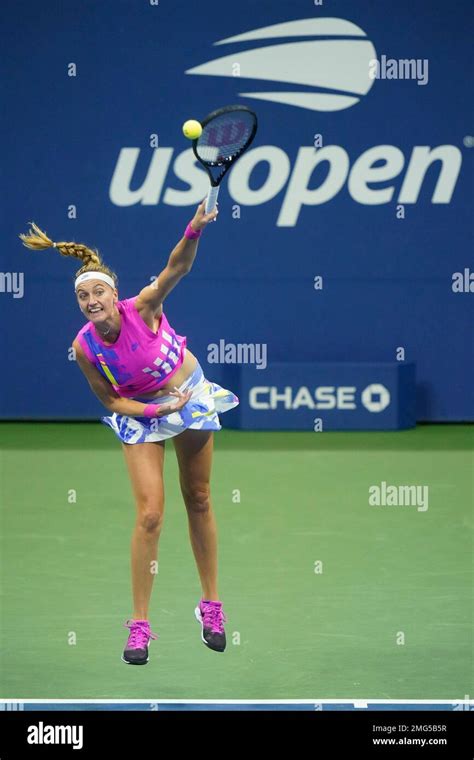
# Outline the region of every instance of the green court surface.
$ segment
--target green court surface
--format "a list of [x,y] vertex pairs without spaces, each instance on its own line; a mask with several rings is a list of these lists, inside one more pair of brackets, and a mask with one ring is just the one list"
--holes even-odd
[[[193,611],[201,592],[188,535],[186,513],[179,489],[173,444],[167,441],[165,472],[166,508],[150,614],[151,626],[160,638],[150,643],[150,662],[144,667],[127,666],[119,659],[129,631],[122,625],[132,613],[129,572],[129,543],[135,515],[132,494],[119,441],[100,423],[5,423],[0,424],[3,446],[1,454],[1,699],[82,699],[461,699],[474,694],[472,660],[473,620],[472,512],[473,508],[473,427],[457,425],[419,426],[414,430],[391,433],[257,433],[223,430],[215,435],[212,493],[219,533],[219,590],[227,618],[227,651],[218,654],[204,647]],[[413,505],[369,505],[369,487],[382,484],[428,486],[428,509]],[[75,504],[67,498],[75,489]]]

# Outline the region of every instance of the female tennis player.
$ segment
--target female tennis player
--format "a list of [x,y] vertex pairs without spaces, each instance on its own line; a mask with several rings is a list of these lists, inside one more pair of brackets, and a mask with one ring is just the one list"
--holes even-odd
[[179,468],[180,486],[188,516],[190,539],[201,582],[202,596],[194,611],[201,626],[202,641],[211,649],[222,652],[226,645],[224,625],[226,619],[217,589],[217,529],[210,496],[210,478],[213,449],[213,432],[221,429],[218,414],[234,407],[240,402],[236,395],[205,378],[199,362],[186,345],[186,337],[177,334],[166,318],[163,309],[164,299],[192,267],[201,233],[208,223],[217,220],[218,207],[206,214],[204,200],[154,283],[146,286],[135,296],[119,301],[117,275],[103,262],[97,250],[72,242],[54,242],[32,222],[29,234],[20,236],[25,246],[36,250],[54,247],[63,255],[79,258],[83,265],[76,273],[74,282],[76,299],[87,323],[77,334],[73,342],[78,364],[94,393],[112,414],[101,418],[102,422],[110,426],[121,441],[136,505],[136,520],[131,542],[131,569],[134,612],[125,625],[130,631],[122,657],[124,662],[137,665],[147,664],[149,640],[158,638],[149,627],[148,610],[156,568],[158,541],[162,527],[164,504],[163,471],[165,439],[173,438]]

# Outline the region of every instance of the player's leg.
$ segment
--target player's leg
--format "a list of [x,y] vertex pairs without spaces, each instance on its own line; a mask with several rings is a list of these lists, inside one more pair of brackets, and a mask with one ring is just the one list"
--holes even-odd
[[179,469],[180,484],[183,498],[187,510],[190,539],[200,578],[204,599],[218,600],[217,579],[217,528],[210,497],[210,482],[213,448],[213,432],[188,429],[173,438]]
[[164,508],[163,466],[164,460],[164,442],[122,445],[135,499],[136,519],[131,541],[131,563],[133,606],[133,617],[127,624],[131,631],[123,659],[132,664],[143,664],[148,661],[147,645],[149,638],[154,638],[148,623],[148,610],[154,580],[157,570],[158,541],[163,522]]
[[173,439],[178,462],[181,489],[188,516],[189,532],[192,547],[202,586],[202,598],[195,611],[196,617],[202,625],[202,638],[205,644],[216,651],[223,651],[225,647],[225,635],[223,625],[225,618],[221,603],[218,596],[217,579],[218,552],[217,547],[217,527],[211,501],[210,483],[213,449],[213,431],[187,429]]
[[156,568],[158,541],[162,526],[164,510],[163,466],[164,460],[164,441],[155,443],[127,444],[122,445],[135,499],[136,519],[131,542],[131,569],[132,573],[133,613],[134,618],[147,619],[148,610]]

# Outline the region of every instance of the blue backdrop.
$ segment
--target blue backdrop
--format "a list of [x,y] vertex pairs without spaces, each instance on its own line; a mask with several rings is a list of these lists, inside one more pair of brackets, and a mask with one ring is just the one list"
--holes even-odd
[[[160,271],[208,188],[207,176],[193,161],[190,145],[181,134],[181,124],[226,104],[243,103],[257,110],[260,130],[250,151],[236,166],[221,191],[219,221],[204,231],[193,270],[167,299],[164,310],[176,331],[184,335],[210,378],[222,383],[225,366],[207,363],[208,345],[218,342],[267,344],[268,362],[394,362],[401,347],[406,361],[416,363],[418,420],[474,420],[472,361],[472,154],[472,107],[468,90],[472,77],[471,2],[462,0],[451,7],[441,0],[383,2],[242,0],[208,0],[204,8],[189,0],[80,0],[9,2],[4,2],[4,76],[8,117],[1,128],[4,151],[3,235],[0,292],[4,344],[0,414],[1,418],[96,418],[105,412],[77,367],[69,346],[84,321],[74,297],[73,276],[80,263],[52,251],[36,252],[25,249],[17,237],[32,219],[55,240],[75,240],[97,248],[120,278],[120,299],[134,295]],[[374,57],[382,64],[375,80],[366,73]],[[409,78],[401,60],[418,61]]]

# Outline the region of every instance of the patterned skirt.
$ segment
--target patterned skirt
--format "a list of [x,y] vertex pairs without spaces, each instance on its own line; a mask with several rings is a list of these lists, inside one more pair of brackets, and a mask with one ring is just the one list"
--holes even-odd
[[[219,431],[222,427],[217,413],[225,412],[239,405],[239,399],[234,393],[206,379],[199,363],[193,373],[180,387],[181,392],[192,390],[192,396],[186,405],[180,410],[158,418],[134,417],[116,414],[101,417],[102,422],[111,427],[120,440],[127,444],[131,444],[161,441],[177,435],[186,429],[207,430]],[[160,404],[175,401],[176,397],[166,394],[155,401]],[[133,400],[145,403],[155,403],[149,399],[142,399],[136,396]]]

